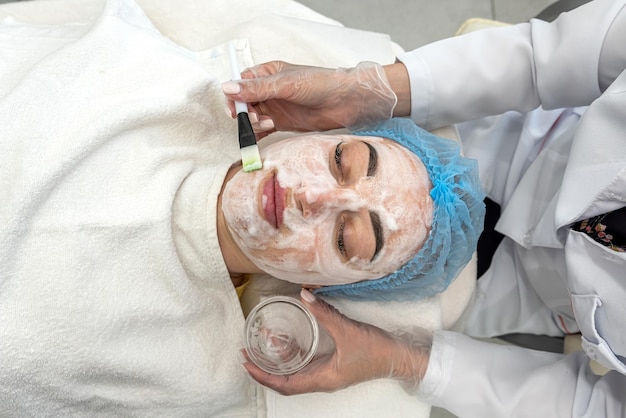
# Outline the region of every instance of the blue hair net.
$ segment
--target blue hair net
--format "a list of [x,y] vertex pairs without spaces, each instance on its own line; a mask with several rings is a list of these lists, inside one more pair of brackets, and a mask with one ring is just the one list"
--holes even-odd
[[479,182],[477,161],[460,156],[460,146],[454,141],[438,137],[416,126],[410,119],[394,118],[371,128],[355,131],[354,135],[384,137],[399,143],[418,156],[425,165],[433,186],[430,192],[434,205],[434,214],[431,230],[423,246],[416,255],[398,270],[382,278],[341,285],[329,286],[318,289],[314,292],[321,295],[342,297],[358,300],[404,300],[425,298],[445,290],[471,258],[476,248],[478,239],[483,229],[485,211],[484,200],[485,195]]

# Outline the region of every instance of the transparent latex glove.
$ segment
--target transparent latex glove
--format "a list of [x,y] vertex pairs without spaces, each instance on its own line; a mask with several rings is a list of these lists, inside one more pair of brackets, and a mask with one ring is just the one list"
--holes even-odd
[[222,88],[226,95],[228,111],[235,118],[234,100],[248,103],[255,132],[268,134],[275,130],[288,131],[320,131],[344,127],[351,128],[366,126],[392,117],[397,98],[390,86],[382,66],[372,62],[363,62],[352,68],[341,68],[335,69],[295,65],[279,61],[273,61],[247,69],[242,74],[242,81],[223,83]]
[[263,371],[249,361],[242,364],[256,381],[284,395],[291,395],[312,392],[332,392],[362,382],[379,378],[393,378],[403,381],[407,390],[412,390],[420,383],[427,369],[432,343],[432,332],[417,327],[410,333],[405,333],[399,337],[374,326],[349,319],[320,299],[315,298],[310,292],[303,290],[301,294],[302,301],[332,338],[336,347],[334,351],[317,356],[303,369],[291,375],[274,375]]

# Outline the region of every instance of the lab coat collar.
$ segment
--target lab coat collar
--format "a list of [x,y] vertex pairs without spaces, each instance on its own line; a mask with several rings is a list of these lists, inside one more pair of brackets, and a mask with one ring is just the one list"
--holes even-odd
[[615,210],[626,205],[626,111],[626,71],[624,71],[604,93],[600,98],[593,102],[583,116],[574,135],[571,151],[565,171],[560,194],[557,199],[555,215],[555,223],[558,228],[568,225],[578,220]]

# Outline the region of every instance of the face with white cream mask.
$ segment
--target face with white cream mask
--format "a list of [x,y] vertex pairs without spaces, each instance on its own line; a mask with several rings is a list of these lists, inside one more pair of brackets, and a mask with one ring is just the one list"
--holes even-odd
[[426,240],[432,222],[433,204],[429,194],[431,186],[426,169],[419,158],[403,147],[388,139],[347,135],[310,135],[292,138],[272,144],[262,150],[263,169],[249,173],[239,172],[225,185],[222,197],[222,208],[229,231],[238,247],[258,268],[275,277],[292,282],[310,285],[332,285],[378,278],[395,271],[415,255]]

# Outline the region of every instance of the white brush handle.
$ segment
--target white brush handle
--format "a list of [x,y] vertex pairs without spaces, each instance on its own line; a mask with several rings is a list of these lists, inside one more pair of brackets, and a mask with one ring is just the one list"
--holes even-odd
[[[231,69],[231,74],[232,80],[241,80],[241,73],[239,69],[235,48],[233,44],[229,42],[229,53]],[[247,104],[243,102],[235,101],[235,106],[237,115],[238,114],[243,112],[248,114],[248,109]]]

